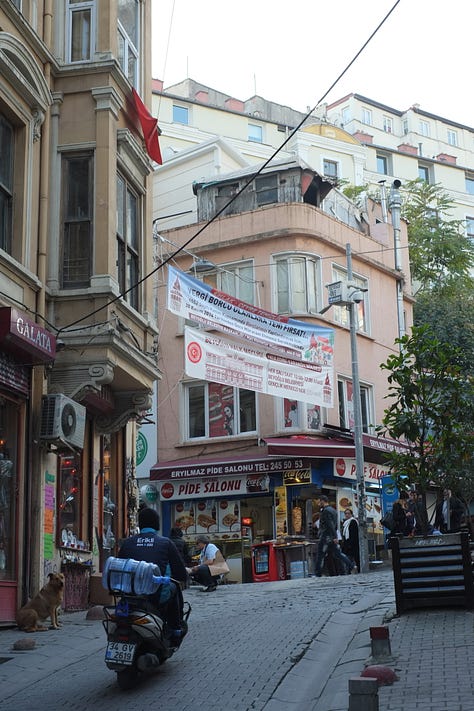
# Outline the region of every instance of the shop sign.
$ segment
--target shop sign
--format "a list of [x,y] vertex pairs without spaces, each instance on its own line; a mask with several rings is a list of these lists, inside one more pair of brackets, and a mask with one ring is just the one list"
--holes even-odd
[[283,473],[283,482],[285,486],[292,485],[307,484],[311,483],[311,472],[310,468],[305,470],[288,470]]
[[146,501],[154,503],[158,500],[158,489],[153,485],[149,484],[141,487],[140,490],[141,495]]
[[282,473],[286,470],[298,470],[310,468],[306,459],[267,459],[244,461],[244,460],[200,463],[199,459],[187,464],[163,466],[156,465],[151,471],[150,480],[159,480],[182,479],[237,475],[249,475],[258,474],[262,476],[277,473]]
[[249,475],[251,476],[239,477],[214,478],[201,481],[186,481],[180,482],[172,481],[162,482],[160,489],[160,496],[161,500],[171,500],[213,497],[226,497],[230,495],[234,496],[258,493],[265,493],[269,491],[269,477],[266,475]]
[[31,358],[43,362],[54,360],[56,353],[56,339],[54,335],[31,320],[26,315],[14,308],[4,307],[0,309],[0,337],[5,347],[14,351],[20,351],[24,353],[28,353]]
[[[334,477],[356,480],[356,459],[338,458],[334,460]],[[377,482],[384,477],[390,474],[388,466],[364,462],[364,480],[367,482]]]
[[147,440],[145,436],[142,432],[138,432],[136,440],[136,462],[137,466],[143,462],[146,457],[148,450],[148,444]]

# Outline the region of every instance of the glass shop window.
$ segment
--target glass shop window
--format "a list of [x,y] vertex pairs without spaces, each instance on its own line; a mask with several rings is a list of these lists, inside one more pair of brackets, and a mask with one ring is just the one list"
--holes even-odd
[[111,439],[110,435],[103,435],[102,440],[101,457],[102,461],[101,466],[103,477],[103,507],[102,538],[103,556],[104,560],[114,553],[114,549],[117,534],[116,527],[116,491],[115,482],[112,476],[111,467]]
[[17,407],[0,395],[0,580],[13,580],[15,576],[16,564],[16,544],[15,533],[17,525],[16,493],[18,489],[17,452],[17,433],[20,429],[20,421]]
[[81,457],[79,453],[72,455],[59,455],[58,499],[59,505],[57,527],[60,539],[59,545],[71,548],[75,548],[82,544],[81,537],[81,506],[82,484],[82,476]]

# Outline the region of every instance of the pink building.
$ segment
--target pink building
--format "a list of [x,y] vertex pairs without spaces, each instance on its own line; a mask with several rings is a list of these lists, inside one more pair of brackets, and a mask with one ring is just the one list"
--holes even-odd
[[[352,281],[359,289],[360,302],[356,305],[358,358],[364,437],[365,476],[367,488],[367,518],[374,545],[381,541],[380,514],[380,478],[389,472],[383,464],[383,450],[393,444],[375,436],[375,428],[382,420],[387,390],[386,372],[379,365],[398,349],[397,280],[401,273],[395,271],[392,226],[384,222],[379,206],[370,202],[370,211],[362,213],[349,203],[345,222],[321,210],[322,200],[330,198],[334,186],[300,161],[276,161],[257,175],[258,165],[195,185],[199,223],[174,229],[158,235],[157,254],[162,261],[184,246],[168,263],[223,292],[263,310],[334,330],[333,389],[331,405],[299,398],[281,388],[281,398],[226,384],[192,378],[185,373],[184,320],[167,309],[167,266],[159,271],[157,287],[160,331],[159,362],[163,375],[158,392],[158,461],[150,473],[160,492],[164,534],[171,525],[181,525],[191,543],[195,534],[207,532],[235,563],[230,576],[248,582],[250,544],[284,535],[310,537],[317,514],[319,493],[326,492],[341,511],[350,504],[357,514],[355,487],[351,353],[348,309],[337,304],[320,313],[328,304],[327,284],[347,280],[347,244],[352,254]],[[405,329],[412,326],[412,305],[406,230],[402,223],[401,244]]]

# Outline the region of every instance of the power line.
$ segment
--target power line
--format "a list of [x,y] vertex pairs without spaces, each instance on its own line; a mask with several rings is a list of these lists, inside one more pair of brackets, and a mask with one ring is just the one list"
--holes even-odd
[[332,83],[313,108],[308,111],[299,123],[280,145],[260,167],[228,201],[200,228],[179,248],[165,259],[154,269],[131,286],[103,305],[58,330],[57,334],[87,319],[124,297],[130,292],[134,290],[173,259],[190,244],[222,214],[249,186],[254,180],[280,152],[332,90],[351,67],[378,32],[399,4],[401,0],[397,0],[343,70]]

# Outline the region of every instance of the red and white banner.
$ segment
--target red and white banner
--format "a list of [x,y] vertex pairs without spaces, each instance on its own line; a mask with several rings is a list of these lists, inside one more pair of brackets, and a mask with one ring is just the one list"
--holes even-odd
[[163,482],[160,487],[160,499],[168,501],[182,499],[199,499],[211,497],[224,497],[240,495],[246,495],[254,493],[265,493],[269,491],[269,484],[270,480],[268,474],[261,475],[251,474],[253,475],[230,477],[212,478],[203,480],[171,481]]
[[210,286],[168,265],[168,309],[181,317],[195,321],[205,327],[214,329],[237,338],[247,340],[288,357],[332,369],[334,353],[334,330],[313,323],[300,321],[284,316],[274,314],[237,299]]
[[326,407],[333,407],[333,367],[294,359],[288,356],[278,355],[255,344],[236,340],[208,332],[185,327],[185,370],[187,375],[196,378],[280,397],[285,397]]
[[[356,480],[356,459],[338,458],[334,458],[334,477]],[[388,467],[378,464],[364,462],[364,481],[372,483],[376,483],[383,477],[391,475]]]

